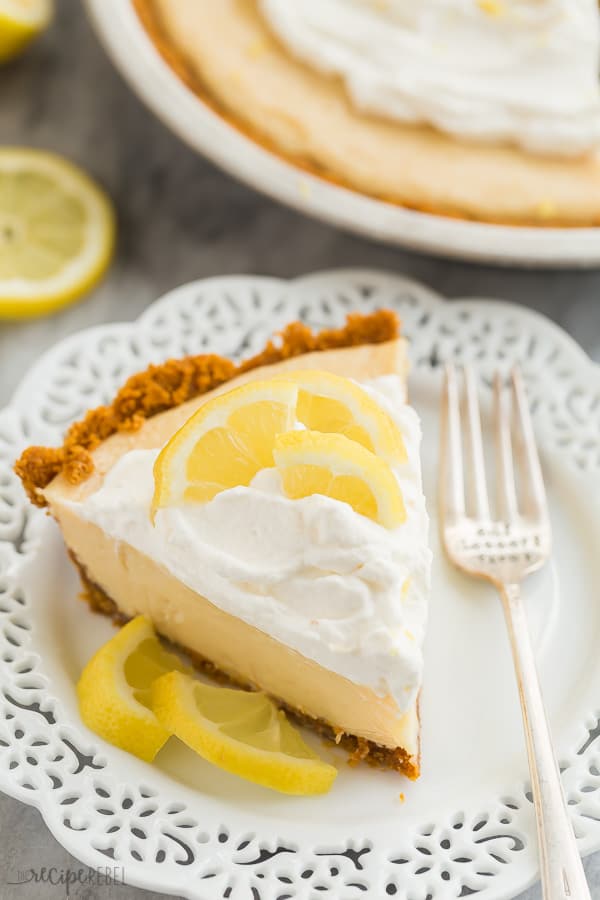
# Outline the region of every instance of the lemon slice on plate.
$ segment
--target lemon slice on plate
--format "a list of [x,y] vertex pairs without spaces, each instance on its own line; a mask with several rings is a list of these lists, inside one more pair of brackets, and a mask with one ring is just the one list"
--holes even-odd
[[404,463],[407,457],[402,434],[392,418],[363,387],[347,378],[323,371],[309,371],[290,372],[281,377],[298,385],[297,419],[309,430],[341,434],[357,442],[390,463]]
[[292,499],[299,499],[315,494],[320,494],[349,504],[356,512],[369,518],[388,528],[394,528],[403,523],[406,517],[401,489],[391,468],[386,462],[359,444],[342,435],[308,431],[292,431],[276,436],[274,458],[281,473],[284,492]]
[[115,235],[115,218],[113,208],[106,194],[80,169],[58,156],[40,151],[23,148],[0,148],[0,316],[21,318],[51,312],[73,301],[91,288],[103,274],[111,258]]
[[163,726],[205,759],[223,769],[253,782],[287,794],[306,795],[323,793],[329,790],[337,774],[336,768],[320,760],[286,718],[264,694],[209,686],[178,672],[172,672],[158,679],[152,687],[153,709]]
[[0,0],[0,63],[6,62],[20,55],[39,33],[47,27],[52,17],[53,11],[53,5],[52,0]]
[[77,686],[80,713],[83,721],[91,730],[109,742],[149,762],[154,758],[171,734],[158,720],[151,709],[151,687],[154,680],[173,670],[186,670],[179,658],[162,647],[149,621],[140,615],[123,627],[114,637],[101,647],[84,668]]
[[227,488],[249,484],[259,470],[274,466],[273,451],[275,435],[294,427],[297,386],[282,381],[273,380],[253,382],[220,395],[206,402],[165,445],[154,463],[155,490],[152,503],[152,516],[160,507],[183,502],[205,502]]

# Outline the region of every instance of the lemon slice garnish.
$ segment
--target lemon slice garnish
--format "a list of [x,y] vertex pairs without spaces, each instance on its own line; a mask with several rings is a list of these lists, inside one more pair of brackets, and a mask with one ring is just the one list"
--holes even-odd
[[339,433],[357,442],[391,464],[406,463],[407,456],[401,432],[392,418],[363,387],[347,378],[324,371],[309,371],[290,372],[281,377],[298,385],[299,391],[296,411],[298,420],[310,430],[331,433]]
[[163,726],[206,760],[229,772],[253,782],[287,794],[306,795],[323,793],[329,790],[337,774],[337,770],[320,759],[265,694],[208,686],[178,672],[172,672],[158,679],[152,687],[153,709]]
[[388,464],[366,448],[342,435],[308,431],[292,431],[276,436],[274,458],[281,473],[284,492],[292,499],[299,499],[315,494],[320,494],[349,504],[356,512],[369,518],[388,528],[394,528],[403,523],[406,517],[402,494],[396,477]]
[[6,62],[20,55],[39,33],[47,27],[52,17],[53,9],[52,0],[0,0],[0,63]]
[[205,403],[167,443],[154,463],[155,490],[152,505],[153,516],[160,507],[183,502],[205,502],[225,489],[250,483],[259,470],[274,466],[273,449],[276,434],[294,427],[297,386],[281,381],[273,380],[264,382],[253,382],[220,395]]
[[[362,387],[346,378],[321,371],[300,371],[245,385],[222,394],[205,403],[164,446],[154,465],[155,488],[151,512],[153,520],[158,509],[179,503],[208,501],[218,493],[229,488],[248,485],[259,470],[275,465],[273,450],[277,436],[300,424],[313,433],[336,434],[369,452],[361,457],[342,443],[340,451],[348,463],[352,457],[355,472],[362,459],[369,468],[370,477],[362,479],[362,503],[358,498],[359,484],[348,481],[348,472],[331,487],[331,497],[345,483],[344,499],[352,488],[353,507],[378,521],[398,521],[398,509],[387,517],[382,510],[394,507],[393,499],[400,493],[388,464],[404,463],[407,457],[402,435],[395,422]],[[378,479],[396,487],[387,505],[369,500],[364,486],[378,469]]]
[[152,761],[171,734],[158,720],[151,709],[151,686],[155,679],[175,669],[185,669],[178,657],[164,650],[148,620],[140,615],[123,627],[114,637],[101,647],[84,668],[77,686],[80,713],[83,721],[90,729],[107,741],[147,761]]
[[91,288],[103,274],[111,258],[115,235],[115,218],[113,208],[106,194],[80,169],[58,156],[40,151],[22,148],[0,148],[0,316],[21,318],[51,312],[73,301]]

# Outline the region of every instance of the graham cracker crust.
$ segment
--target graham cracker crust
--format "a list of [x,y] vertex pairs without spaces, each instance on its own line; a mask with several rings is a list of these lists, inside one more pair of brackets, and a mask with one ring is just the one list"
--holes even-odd
[[[292,707],[277,697],[272,697],[275,703],[299,724],[309,728],[324,738],[349,752],[349,765],[355,765],[362,761],[372,766],[384,769],[392,769],[415,781],[419,776],[419,768],[403,747],[389,748],[360,737],[342,732],[323,720],[312,717]],[[118,609],[115,603],[99,585],[90,578],[85,568],[70,550],[69,555],[79,573],[83,587],[82,597],[89,605],[92,611],[108,616],[115,624],[122,625],[129,620]],[[255,686],[220,669],[211,661],[197,653],[183,646],[177,647],[186,654],[197,669],[220,683],[248,690],[256,690]]]
[[41,492],[61,472],[72,485],[87,480],[94,470],[92,452],[101,442],[118,431],[136,432],[147,419],[205,393],[247,371],[311,352],[391,341],[400,335],[400,320],[392,310],[384,309],[367,314],[354,313],[348,315],[345,325],[337,329],[326,329],[316,333],[299,321],[290,324],[273,340],[269,340],[261,352],[237,365],[230,359],[214,354],[205,354],[168,360],[160,365],[153,365],[129,378],[111,403],[88,411],[83,419],[70,426],[61,447],[28,447],[14,466],[32,503],[43,508],[47,503]]

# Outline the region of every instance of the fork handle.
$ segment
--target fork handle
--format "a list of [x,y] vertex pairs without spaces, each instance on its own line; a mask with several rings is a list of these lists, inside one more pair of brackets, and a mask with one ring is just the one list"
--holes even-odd
[[517,678],[525,732],[538,834],[542,888],[544,900],[592,900],[566,805],[544,705],[519,584],[508,584],[500,586]]

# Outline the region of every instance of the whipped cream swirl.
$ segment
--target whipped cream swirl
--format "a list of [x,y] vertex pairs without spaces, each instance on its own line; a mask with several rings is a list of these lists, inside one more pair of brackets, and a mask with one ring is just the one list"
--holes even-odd
[[574,155],[600,146],[600,95],[598,72],[600,53],[600,19],[596,0],[357,0],[259,0],[261,11],[275,34],[294,55],[321,71],[341,76],[357,109],[404,122],[427,123],[460,138],[513,142],[530,151]]
[[110,471],[100,489],[77,508],[80,515],[99,526],[118,541],[125,541],[169,570],[178,579],[220,608],[286,644],[324,667],[372,689],[381,696],[393,695],[400,711],[408,710],[420,687],[423,667],[422,648],[427,611],[431,555],[428,546],[428,522],[422,489],[419,458],[420,424],[413,409],[395,399],[402,396],[402,384],[396,376],[385,376],[371,383],[370,392],[393,416],[404,434],[409,460],[396,470],[407,510],[407,521],[392,532],[356,512],[347,504],[318,495],[292,501],[284,495],[276,469],[259,471],[251,486],[225,490],[206,504],[178,506],[159,510],[154,528],[148,518],[154,486],[152,467],[158,450],[139,450],[126,453]]

